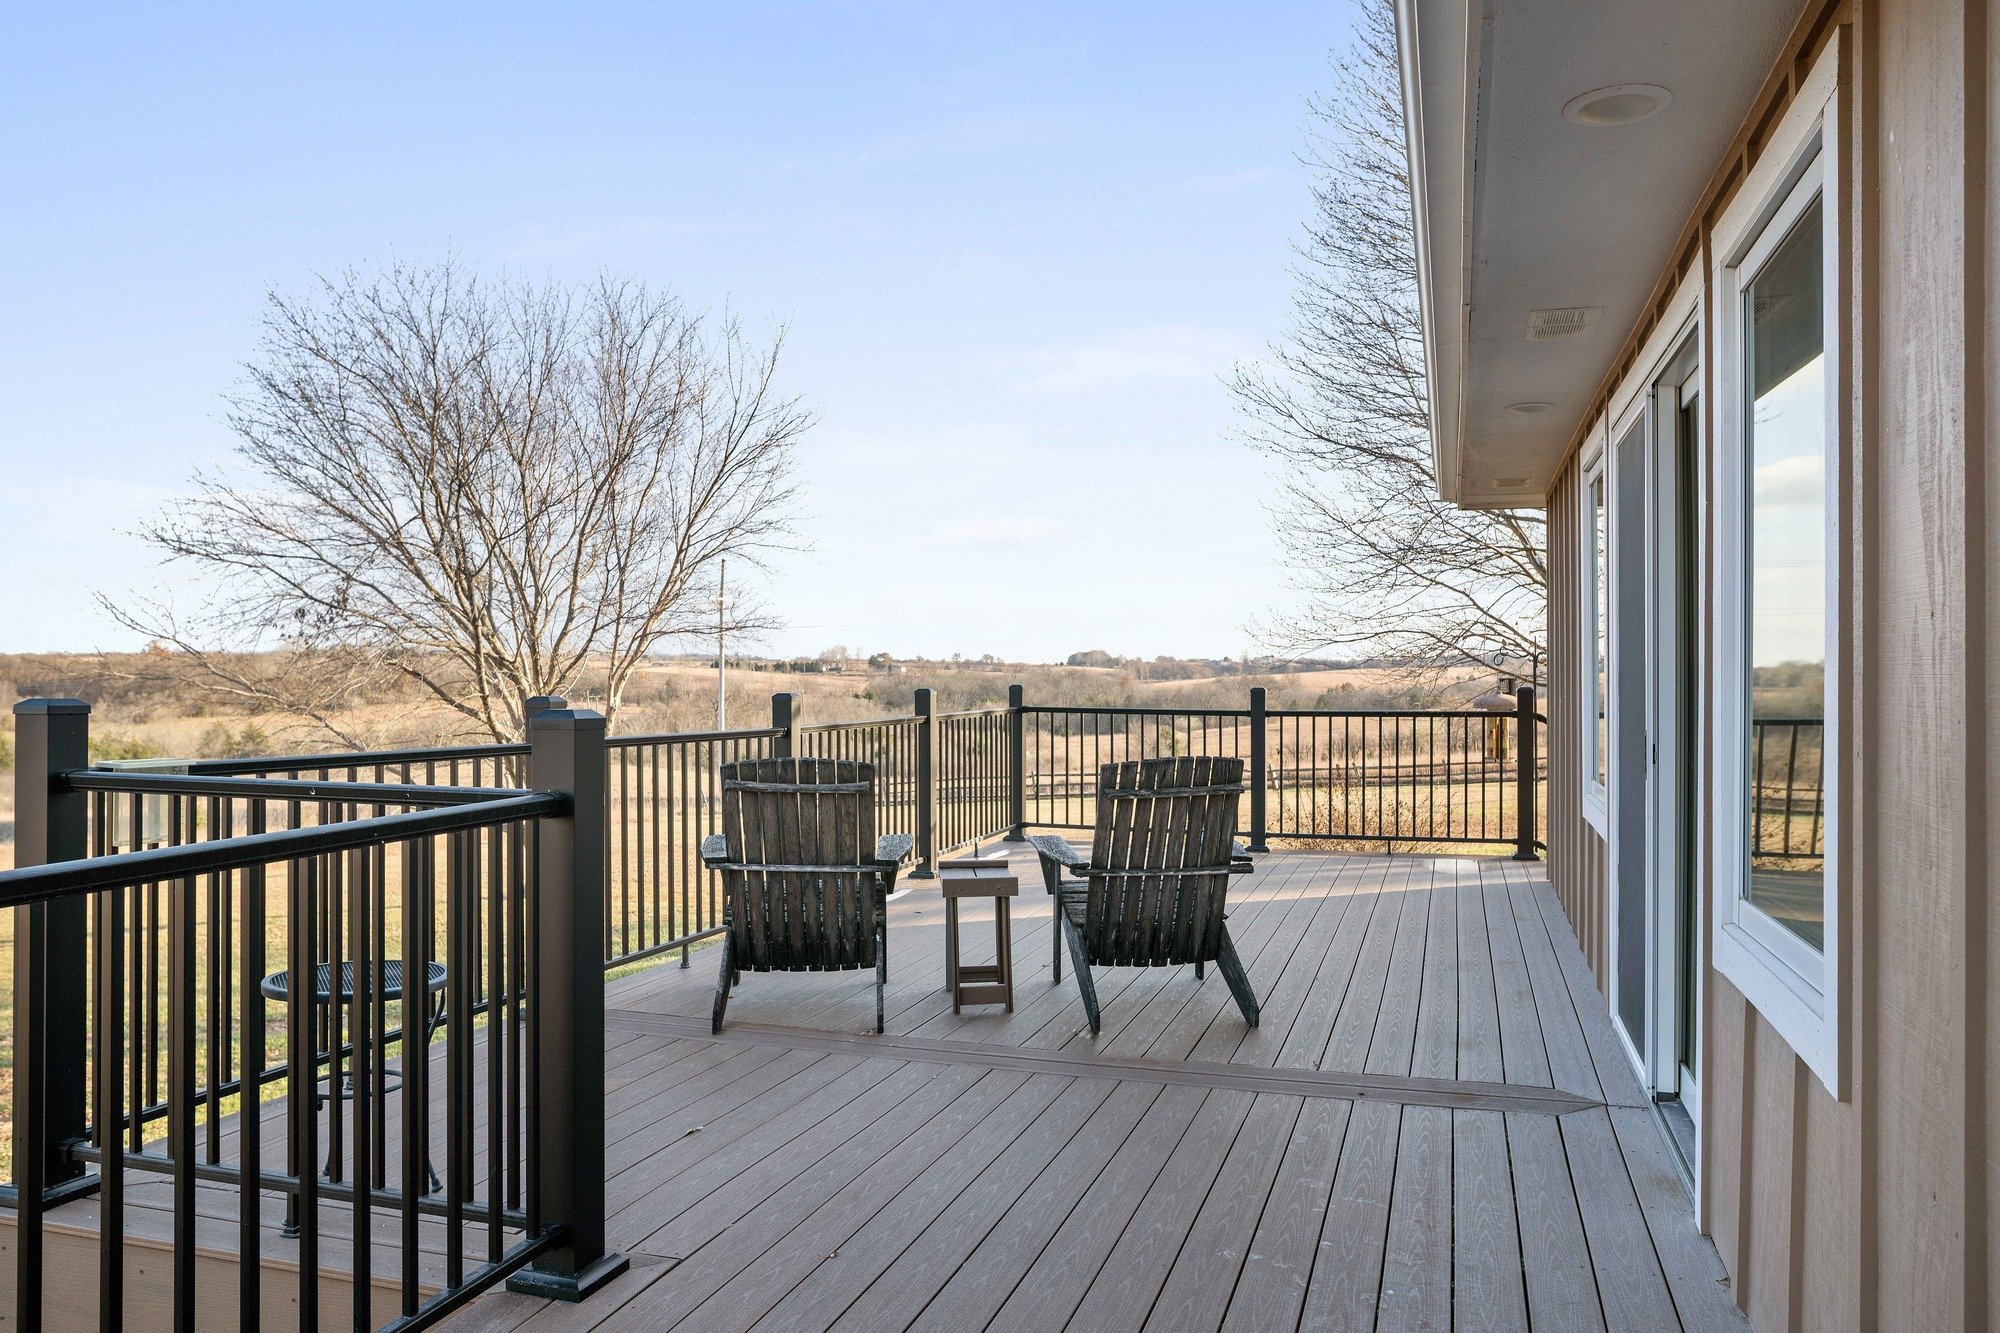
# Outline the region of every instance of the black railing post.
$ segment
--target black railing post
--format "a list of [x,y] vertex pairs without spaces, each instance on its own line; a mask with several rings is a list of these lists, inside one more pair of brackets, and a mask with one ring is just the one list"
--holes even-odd
[[[524,700],[522,717],[523,723],[523,738],[527,736],[528,726],[533,717],[542,712],[568,708],[568,702],[564,696],[551,695],[531,695]],[[524,771],[517,771],[514,785],[526,785],[527,779]],[[516,761],[525,768],[525,760]],[[607,837],[609,832],[607,825]]]
[[915,846],[916,867],[911,873],[911,878],[933,878],[936,872],[937,778],[937,731],[933,690],[919,687],[914,693],[914,706],[917,724],[917,774]]
[[1267,745],[1267,690],[1263,687],[1253,687],[1250,692],[1249,724],[1250,728],[1250,836],[1249,850],[1255,854],[1269,851],[1267,836],[1267,798],[1268,776]]
[[1026,815],[1026,788],[1024,689],[1019,683],[1009,686],[1008,703],[1009,832],[1006,840],[1016,842],[1025,841]]
[[[13,1189],[9,1191],[18,1210],[16,1314],[25,1329],[41,1326],[43,1254],[41,1216],[44,1208],[96,1188],[69,1148],[84,1138],[87,1115],[86,1089],[88,942],[86,897],[77,895],[15,910],[14,981]],[[56,789],[59,775],[88,767],[89,705],[77,699],[28,699],[15,704],[15,862],[20,868],[86,858],[89,799],[82,793]]]
[[1540,859],[1536,849],[1537,812],[1536,797],[1539,762],[1539,748],[1536,735],[1536,695],[1532,686],[1520,686],[1516,692],[1516,714],[1517,820],[1516,851],[1512,859],[1519,861],[1536,861]]
[[602,949],[605,902],[606,724],[602,714],[582,708],[541,711],[529,720],[529,781],[534,790],[567,794],[570,812],[537,822],[537,878],[530,905],[535,917],[535,970],[528,998],[539,1123],[530,1126],[538,1189],[530,1210],[541,1229],[563,1228],[565,1241],[509,1280],[510,1290],[577,1302],[626,1269],[628,1260],[605,1249],[605,1011]]
[[800,696],[794,693],[773,693],[771,701],[772,719],[771,726],[781,734],[773,738],[771,754],[775,757],[792,757],[798,753],[798,733],[800,725]]

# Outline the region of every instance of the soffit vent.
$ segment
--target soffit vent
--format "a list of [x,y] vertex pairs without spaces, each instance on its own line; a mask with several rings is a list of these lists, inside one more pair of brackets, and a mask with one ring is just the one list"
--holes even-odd
[[1602,309],[1596,307],[1570,307],[1533,310],[1529,312],[1527,335],[1528,341],[1546,341],[1566,339],[1583,335],[1593,327]]

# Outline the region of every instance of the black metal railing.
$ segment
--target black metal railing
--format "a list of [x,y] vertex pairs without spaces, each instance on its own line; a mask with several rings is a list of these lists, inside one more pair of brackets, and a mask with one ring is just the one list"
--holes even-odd
[[1087,829],[1094,824],[1098,766],[1105,763],[1153,757],[1214,755],[1244,758],[1247,770],[1246,835],[1253,851],[1267,850],[1271,839],[1415,845],[1432,844],[1510,845],[1520,859],[1532,859],[1544,845],[1539,794],[1546,781],[1545,731],[1531,690],[1520,690],[1511,710],[1268,710],[1264,689],[1255,688],[1246,709],[1090,708],[1017,705],[1021,730],[1016,825]]
[[[245,1255],[266,1252],[254,1223],[262,1200],[283,1196],[302,1274],[319,1270],[318,1220],[327,1207],[351,1208],[355,1227],[385,1209],[410,1227],[446,1226],[441,1259],[408,1247],[396,1321],[425,1323],[505,1277],[536,1291],[589,1284],[602,1265],[602,970],[689,949],[722,929],[721,884],[697,860],[701,837],[719,830],[721,764],[798,753],[874,764],[879,832],[912,834],[916,876],[953,848],[1035,827],[1090,828],[1101,764],[1164,755],[1240,756],[1250,772],[1244,833],[1258,852],[1279,840],[1512,846],[1526,860],[1541,846],[1542,722],[1526,689],[1510,712],[1269,710],[1260,688],[1244,710],[1030,706],[1015,685],[1004,708],[940,714],[924,689],[910,717],[807,725],[794,695],[774,695],[770,727],[612,738],[554,696],[530,701],[531,743],[195,762],[178,774],[86,770],[82,705],[22,706],[16,871],[0,877],[0,906],[26,905],[17,929],[16,1176],[22,1190],[22,1294],[37,1292],[41,1211],[83,1190],[102,1190],[105,1235],[120,1235],[126,1172],[158,1172],[172,1180],[176,1244],[191,1236],[195,1184],[235,1189]],[[1807,856],[1821,845],[1818,721],[1766,720],[1757,733],[1760,852]],[[360,979],[351,1002],[289,1005],[268,980],[348,964]],[[412,979],[442,968],[439,993],[406,1001],[379,979],[391,962]],[[340,1251],[363,1292],[378,1248],[343,1236]],[[283,1117],[283,1170],[259,1155],[265,1116]],[[193,1261],[176,1249],[173,1300],[182,1313]],[[245,1303],[262,1279],[243,1263]]]
[[1819,718],[1779,718],[1752,719],[1751,857],[1761,860],[1804,860],[1824,857],[1824,720]]
[[608,868],[604,953],[607,966],[623,966],[678,950],[684,963],[691,945],[718,934],[722,928],[721,878],[703,866],[698,856],[701,838],[721,830],[721,765],[768,756],[784,731],[771,729],[613,737],[609,743],[607,848]]
[[[13,1132],[17,1325],[149,1322],[168,1310],[177,1329],[193,1329],[233,1304],[241,1327],[259,1326],[272,1259],[296,1264],[296,1322],[317,1328],[333,1276],[345,1275],[349,1307],[329,1314],[357,1327],[426,1328],[501,1281],[542,1294],[581,1295],[623,1267],[603,1246],[603,974],[596,948],[603,908],[604,734],[595,713],[546,712],[535,719],[518,789],[220,774],[150,775],[86,770],[88,707],[70,699],[17,706],[16,869],[0,875],[0,906],[16,908]],[[96,1293],[46,1284],[48,1210],[96,1194]],[[197,1225],[220,1211],[234,1212],[236,1297],[197,1290]],[[126,1239],[148,1233],[141,1212],[165,1213],[173,1247],[170,1274],[127,1262]],[[266,1203],[283,1208],[282,1236],[268,1234]],[[166,1198],[135,1183],[166,1179]]]

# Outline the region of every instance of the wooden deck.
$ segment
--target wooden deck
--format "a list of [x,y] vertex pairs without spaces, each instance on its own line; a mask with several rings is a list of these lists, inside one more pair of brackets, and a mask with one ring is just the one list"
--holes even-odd
[[[716,954],[618,979],[610,989],[610,1239],[633,1269],[581,1307],[491,1294],[450,1325],[465,1330],[1029,1329],[1690,1328],[1743,1327],[1569,930],[1538,867],[1469,859],[1272,853],[1235,892],[1230,926],[1263,1004],[1262,1026],[1246,1030],[1217,972],[1198,983],[1189,969],[1100,972],[1104,1033],[1091,1041],[1073,982],[1051,985],[1049,900],[1036,889],[1015,901],[1017,1009],[953,1012],[943,986],[942,899],[923,885],[892,905],[889,1035],[873,1036],[872,974],[745,975],[720,1038],[706,1031]],[[968,942],[991,935],[971,911]]]

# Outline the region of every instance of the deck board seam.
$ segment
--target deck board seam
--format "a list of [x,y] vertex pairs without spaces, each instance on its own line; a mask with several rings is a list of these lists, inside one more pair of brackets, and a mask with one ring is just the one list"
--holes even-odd
[[1402,1076],[1088,1055],[1071,1051],[810,1030],[749,1023],[732,1024],[719,1035],[706,1036],[706,1019],[613,1009],[605,1015],[608,1027],[677,1036],[699,1032],[716,1043],[779,1046],[863,1054],[870,1058],[941,1064],[970,1064],[1076,1078],[1121,1079],[1311,1097],[1560,1115],[1605,1104],[1566,1090]]

